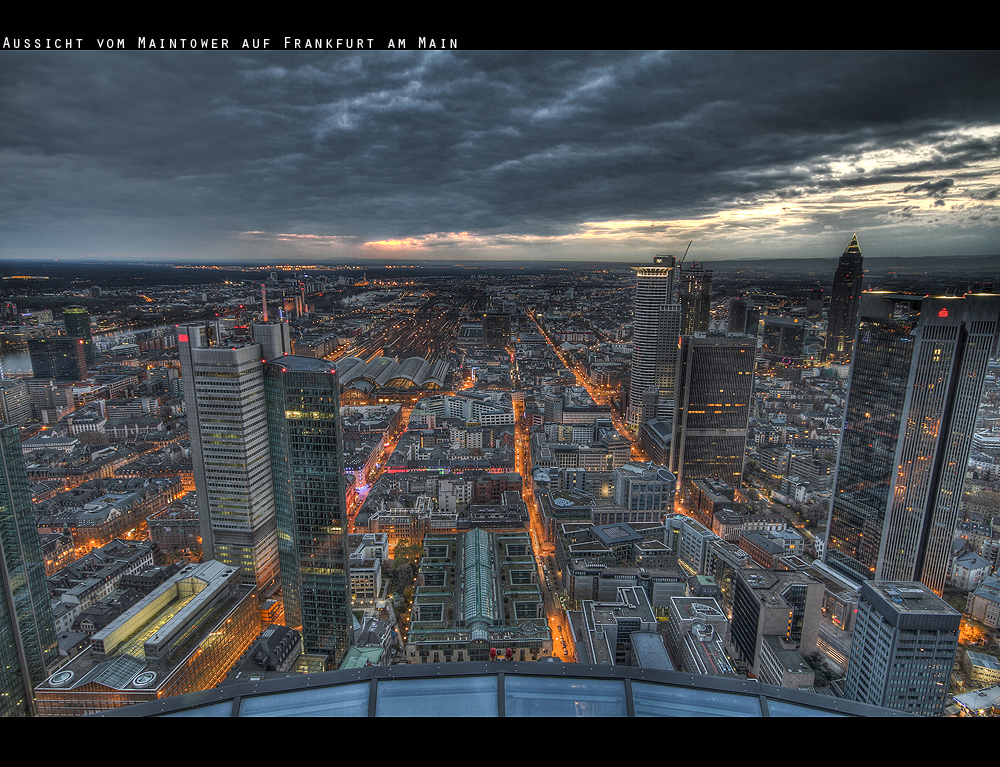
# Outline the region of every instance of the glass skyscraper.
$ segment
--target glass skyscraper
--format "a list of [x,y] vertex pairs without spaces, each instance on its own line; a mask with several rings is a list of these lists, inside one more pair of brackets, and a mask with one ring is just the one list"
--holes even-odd
[[739,485],[742,477],[751,402],[753,397],[756,345],[756,338],[746,335],[711,332],[681,337],[677,381],[677,391],[671,446],[670,469],[677,477],[679,490],[688,491],[690,484],[699,479],[715,477],[734,487]]
[[95,354],[92,335],[90,316],[86,308],[82,306],[69,306],[63,310],[63,319],[67,336],[83,339],[86,364],[92,366],[95,362]]
[[710,308],[713,271],[704,269],[698,262],[688,267],[680,267],[679,294],[679,300],[682,310],[681,334],[688,335],[708,330],[711,317]]
[[338,668],[349,649],[352,626],[342,434],[339,407],[339,384],[335,365],[317,357],[284,356],[266,363],[265,384],[281,579],[286,625],[302,633],[304,652],[328,654],[330,668]]
[[935,297],[873,292],[863,293],[825,555],[826,564],[854,580],[920,581],[940,596],[943,591],[973,433],[989,359],[994,346],[1000,315],[1000,295],[985,294]]
[[44,680],[46,667],[55,660],[57,649],[54,626],[39,539],[24,460],[17,425],[0,426],[0,576],[2,580],[2,598],[0,602],[0,717],[27,715],[33,712],[32,689]]
[[835,362],[848,362],[851,358],[858,319],[859,305],[863,282],[863,259],[855,234],[848,247],[842,255],[835,273],[828,320],[828,329],[825,356]]

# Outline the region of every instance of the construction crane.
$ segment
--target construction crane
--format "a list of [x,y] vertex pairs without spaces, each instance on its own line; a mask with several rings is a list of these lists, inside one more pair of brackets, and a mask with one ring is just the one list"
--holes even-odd
[[678,264],[678,269],[682,266],[687,256],[693,241],[689,241],[689,243],[685,251]]

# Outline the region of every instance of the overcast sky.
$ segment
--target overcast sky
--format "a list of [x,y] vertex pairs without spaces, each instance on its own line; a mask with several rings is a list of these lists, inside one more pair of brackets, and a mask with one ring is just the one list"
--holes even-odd
[[690,258],[706,261],[758,257],[837,257],[856,231],[865,256],[1000,255],[1000,56],[996,52],[870,53],[331,51],[290,52],[68,51],[0,51],[0,248],[5,258],[329,262],[357,259],[539,260],[570,259],[641,262],[655,253],[679,253],[694,239]]

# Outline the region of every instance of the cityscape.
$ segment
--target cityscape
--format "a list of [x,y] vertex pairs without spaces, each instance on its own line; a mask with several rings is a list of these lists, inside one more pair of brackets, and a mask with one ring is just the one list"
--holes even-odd
[[[1000,168],[995,53],[797,54],[665,52],[497,53],[447,51],[240,53],[2,51],[5,165],[0,273],[0,716],[998,716],[1000,709]],[[882,108],[873,118],[829,117],[822,90]],[[958,86],[920,73],[983,71]]]

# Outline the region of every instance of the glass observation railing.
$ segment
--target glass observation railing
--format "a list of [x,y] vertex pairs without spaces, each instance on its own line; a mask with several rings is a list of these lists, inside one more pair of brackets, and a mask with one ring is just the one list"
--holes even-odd
[[611,717],[640,716],[682,717],[861,716],[906,716],[898,712],[808,692],[765,685],[753,680],[739,680],[629,667],[527,662],[460,663],[373,667],[226,685],[211,690],[103,712],[96,716],[190,716],[253,717],[340,716],[377,717],[418,716],[543,717],[588,716]]

